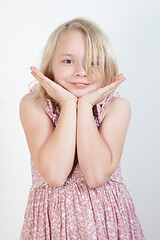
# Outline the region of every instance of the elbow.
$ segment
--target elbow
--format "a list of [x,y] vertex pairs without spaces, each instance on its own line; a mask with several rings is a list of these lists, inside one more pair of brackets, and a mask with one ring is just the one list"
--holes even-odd
[[100,186],[96,184],[92,184],[88,183],[87,184],[90,189],[94,189],[100,187]]
[[48,184],[52,187],[57,187],[55,188],[62,187],[65,183],[66,182],[62,180],[57,177],[56,179],[55,175],[53,178],[53,174],[52,176],[45,179]]
[[65,182],[64,177],[61,177],[61,175],[55,168],[52,172],[50,167],[49,169],[47,168],[48,169],[42,168],[40,169],[42,170],[38,169],[40,174],[48,184],[52,187],[61,187],[63,186]]
[[108,170],[102,173],[98,176],[95,179],[95,174],[94,177],[91,179],[93,180],[87,181],[87,183],[90,188],[98,188],[103,186],[107,183],[110,178],[114,173],[117,168],[118,165],[114,163],[115,164],[111,164]]
[[87,182],[87,184],[91,190],[92,189],[102,187],[104,185],[105,185],[109,178],[107,179],[106,179],[102,181],[96,181],[92,182],[94,181],[90,182]]
[[63,170],[62,172],[54,170],[54,171],[50,173],[50,176],[48,180],[49,185],[53,186],[54,187],[61,187],[65,184],[66,180],[64,177]]
[[94,178],[96,177],[92,178],[92,180],[88,181],[90,180],[86,180],[87,184],[90,189],[98,188],[102,186],[106,183],[107,179],[106,181],[101,181]]
[[49,165],[51,166],[46,165],[46,161],[42,160],[44,161],[40,160],[37,169],[40,174],[48,184],[52,187],[62,187],[64,184],[66,180],[64,177],[64,172],[59,170],[55,165]]
[[90,187],[88,188],[95,189],[93,188],[98,188],[104,186],[112,175],[113,173],[113,171],[109,171],[111,172],[106,174],[105,175],[101,174],[101,177],[97,178],[99,177],[95,178],[95,177],[91,179],[93,180],[87,181],[86,181],[88,186]]
[[48,184],[52,187],[58,188],[63,186],[64,185],[64,181],[62,184],[61,182],[57,182],[47,181]]
[[65,184],[66,180],[65,176],[64,178],[65,175],[63,171],[59,172],[61,171],[54,170],[51,174],[50,172],[50,176],[47,182],[48,182],[49,185],[53,187],[61,187]]

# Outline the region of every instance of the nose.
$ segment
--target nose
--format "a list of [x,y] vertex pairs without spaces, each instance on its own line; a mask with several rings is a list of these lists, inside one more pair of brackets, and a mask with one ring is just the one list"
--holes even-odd
[[78,64],[77,68],[76,69],[76,76],[79,77],[86,77],[86,71],[85,66],[81,65],[83,64]]

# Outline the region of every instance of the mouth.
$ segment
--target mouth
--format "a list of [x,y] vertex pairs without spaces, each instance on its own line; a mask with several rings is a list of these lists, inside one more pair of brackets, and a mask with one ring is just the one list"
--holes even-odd
[[85,87],[89,86],[89,84],[83,83],[69,83],[78,88],[87,88]]

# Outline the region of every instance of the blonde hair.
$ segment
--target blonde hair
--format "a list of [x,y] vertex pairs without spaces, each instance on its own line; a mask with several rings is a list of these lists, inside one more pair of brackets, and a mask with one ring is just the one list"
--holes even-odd
[[[44,49],[40,65],[40,71],[47,77],[54,80],[54,74],[51,68],[52,59],[55,51],[58,40],[61,34],[65,33],[67,31],[71,31],[76,30],[81,32],[85,34],[87,42],[87,47],[88,51],[86,72],[89,76],[91,67],[91,62],[93,62],[95,67],[96,72],[98,71],[97,64],[97,56],[98,59],[100,70],[104,77],[105,81],[102,87],[111,83],[111,79],[117,76],[118,72],[118,68],[115,56],[112,48],[111,43],[108,37],[94,22],[84,18],[75,18],[62,24],[55,29],[51,34],[48,40]],[[35,99],[38,97],[44,99],[45,97],[50,99],[53,104],[58,104],[54,99],[49,96],[44,88],[38,83],[38,87],[34,94],[33,99]],[[34,82],[32,81],[30,84]]]

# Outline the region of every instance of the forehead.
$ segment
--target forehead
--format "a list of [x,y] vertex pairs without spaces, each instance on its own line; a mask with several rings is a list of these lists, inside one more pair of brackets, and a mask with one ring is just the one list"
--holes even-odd
[[84,33],[79,31],[66,31],[60,35],[58,39],[56,48],[56,52],[59,56],[63,54],[82,55],[87,53],[87,42],[86,37]]

